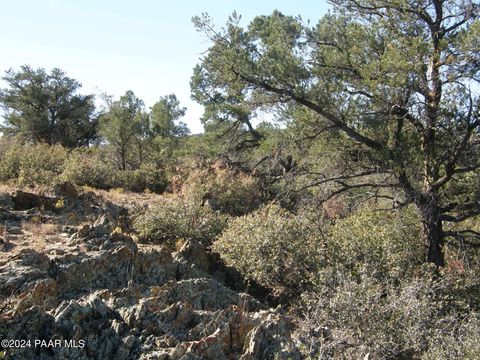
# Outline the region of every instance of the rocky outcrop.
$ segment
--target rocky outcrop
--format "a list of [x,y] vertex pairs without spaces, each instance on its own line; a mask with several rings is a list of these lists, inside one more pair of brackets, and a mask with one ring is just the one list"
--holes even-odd
[[[7,349],[6,358],[19,359],[245,359],[300,359],[290,337],[293,326],[291,319],[279,310],[270,309],[250,295],[229,287],[224,276],[216,277],[220,272],[217,258],[212,257],[201,244],[187,241],[179,251],[172,253],[162,246],[137,244],[129,234],[126,211],[91,194],[76,194],[69,190],[71,202],[52,215],[43,207],[33,214],[42,221],[65,220],[64,214],[74,211],[83,222],[77,225],[59,226],[64,231],[57,234],[56,242],[40,251],[28,248],[19,251],[0,263],[0,338],[44,341],[36,346]],[[4,211],[11,215],[11,227],[29,217],[28,211],[5,207]]]

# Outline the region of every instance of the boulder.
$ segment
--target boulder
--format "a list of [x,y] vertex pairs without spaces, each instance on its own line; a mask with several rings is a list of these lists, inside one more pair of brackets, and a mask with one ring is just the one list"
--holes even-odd
[[28,210],[34,208],[45,210],[55,210],[56,199],[31,193],[25,192],[18,190],[13,197],[14,210]]

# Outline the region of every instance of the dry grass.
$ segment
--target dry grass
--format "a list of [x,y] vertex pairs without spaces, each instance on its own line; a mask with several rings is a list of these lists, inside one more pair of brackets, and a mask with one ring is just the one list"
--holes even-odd
[[49,244],[59,242],[63,239],[57,235],[57,227],[55,224],[45,223],[39,223],[34,221],[22,223],[22,234],[17,235],[16,237],[12,237],[10,240],[15,246],[8,252],[0,255],[0,260],[4,260],[18,253],[23,249],[27,248],[42,252],[46,249]]
[[20,188],[16,185],[12,183],[0,183],[0,193],[13,193],[17,190]]
[[161,202],[166,196],[166,194],[158,194],[146,192],[140,193],[133,192],[126,190],[122,188],[117,188],[109,190],[104,190],[92,188],[93,187],[83,186],[81,189],[85,192],[92,192],[104,199],[116,204],[127,208],[131,208],[142,207],[143,205],[150,204],[157,202]]
[[84,222],[84,216],[78,214],[77,212],[73,211],[69,211],[67,212],[63,212],[57,217],[56,221],[59,225],[63,225],[76,226],[82,225],[82,222]]
[[27,192],[32,192],[38,194],[47,194],[51,191],[51,187],[44,185],[39,185],[29,186],[21,185],[17,183],[14,181],[7,181],[9,182],[4,182],[0,183],[0,193],[8,193],[13,194],[18,190],[24,191]]
[[22,230],[27,232],[33,235],[40,235],[42,236],[53,235],[55,234],[57,230],[57,226],[55,224],[43,223],[38,223],[40,222],[33,220],[35,221],[26,222],[22,224]]

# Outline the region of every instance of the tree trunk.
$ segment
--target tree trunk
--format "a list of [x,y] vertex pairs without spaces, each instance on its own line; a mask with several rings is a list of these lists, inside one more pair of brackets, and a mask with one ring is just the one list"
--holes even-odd
[[427,248],[427,256],[426,258],[427,262],[434,263],[438,267],[442,267],[445,265],[443,252],[442,247],[443,234],[441,221],[436,221],[424,220],[423,225],[423,236],[425,244]]
[[124,148],[123,147],[120,151],[121,170],[125,171],[126,169],[126,152]]
[[438,267],[442,267],[445,265],[444,256],[442,248],[443,236],[442,221],[440,218],[440,208],[436,199],[436,197],[432,197],[428,203],[419,206],[422,217],[423,227],[423,239],[427,250],[426,257],[426,261],[434,264]]

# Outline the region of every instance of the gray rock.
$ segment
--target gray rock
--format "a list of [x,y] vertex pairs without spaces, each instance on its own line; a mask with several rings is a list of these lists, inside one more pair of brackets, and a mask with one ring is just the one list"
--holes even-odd
[[129,236],[126,210],[93,194],[66,194],[71,190],[56,188],[55,193],[60,196],[70,196],[69,209],[62,209],[58,214],[46,214],[42,205],[45,198],[34,194],[17,196],[17,207],[26,208],[34,204],[41,206],[29,214],[25,211],[12,211],[19,219],[12,220],[12,226],[33,216],[53,222],[62,218],[62,211],[72,211],[81,221],[82,226],[58,226],[60,239],[43,252],[25,248],[0,266],[0,298],[9,304],[0,323],[0,334],[3,338],[20,339],[36,339],[70,341],[77,346],[46,348],[25,348],[11,349],[9,356],[14,359],[70,359],[74,360],[101,359],[183,359],[274,359],[300,359],[291,338],[293,326],[290,319],[276,310],[265,310],[265,306],[250,295],[231,289],[215,277],[218,272],[218,261],[199,243],[187,241],[179,251],[172,254],[168,249],[159,245],[139,245]]

